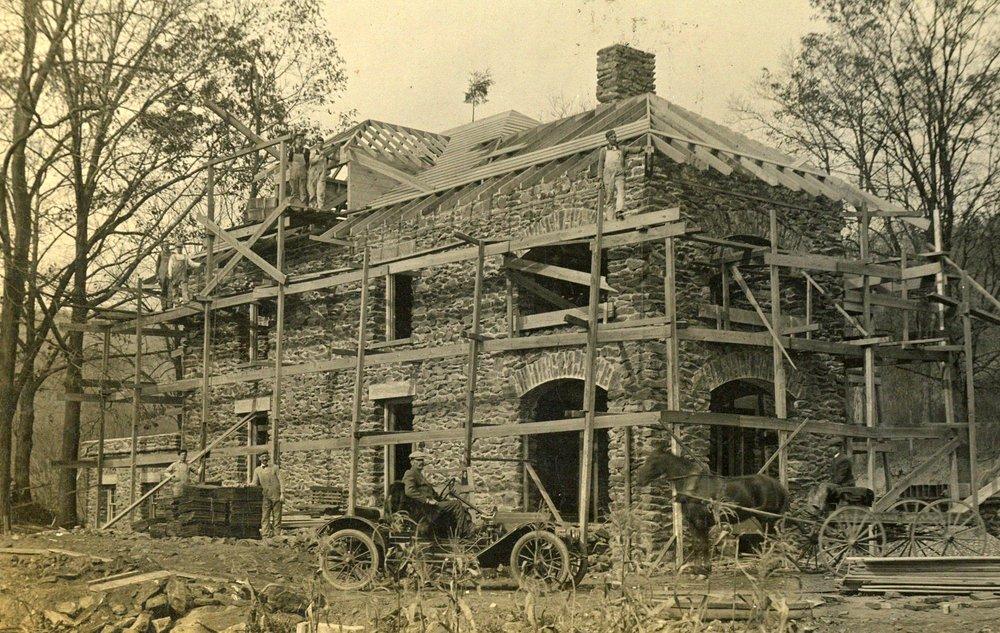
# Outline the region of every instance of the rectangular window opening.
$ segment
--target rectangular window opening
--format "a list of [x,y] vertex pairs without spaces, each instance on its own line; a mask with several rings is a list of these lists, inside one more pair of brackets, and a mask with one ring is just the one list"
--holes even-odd
[[387,288],[386,314],[387,318],[387,340],[395,340],[411,338],[413,331],[413,277],[407,274],[395,274],[390,276]]
[[[386,426],[388,431],[398,431],[402,432],[413,431],[413,423],[414,417],[412,400],[386,401],[384,405],[386,409]],[[391,482],[400,480],[410,465],[410,455],[412,451],[412,445],[407,443],[388,446],[387,480]]]
[[[270,431],[269,414],[265,411],[255,412],[252,418],[248,421],[247,432],[247,446],[259,446],[266,445],[270,439]],[[247,479],[252,478],[257,459],[253,456],[249,456],[246,461]]]

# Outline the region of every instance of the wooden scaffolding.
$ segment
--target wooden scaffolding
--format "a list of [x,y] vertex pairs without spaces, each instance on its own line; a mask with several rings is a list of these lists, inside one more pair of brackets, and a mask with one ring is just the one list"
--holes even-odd
[[[261,223],[235,231],[222,230],[215,217],[215,168],[231,156],[206,165],[206,212],[197,218],[205,228],[204,275],[192,302],[145,314],[140,301],[134,314],[123,320],[98,320],[77,326],[103,335],[105,348],[110,334],[132,334],[135,338],[131,466],[135,474],[139,409],[144,402],[184,402],[186,392],[200,390],[199,445],[191,463],[212,451],[219,455],[250,455],[268,450],[276,464],[286,451],[351,450],[348,514],[357,506],[358,452],[363,448],[443,441],[464,441],[463,464],[471,465],[476,440],[571,431],[582,433],[578,529],[585,543],[587,539],[595,430],[644,426],[664,428],[672,434],[672,451],[680,453],[678,425],[703,425],[777,431],[780,441],[764,468],[776,460],[781,481],[788,483],[788,447],[799,434],[810,433],[864,441],[868,481],[875,482],[880,444],[887,440],[922,438],[941,440],[940,447],[879,495],[876,507],[887,507],[944,455],[949,455],[952,499],[959,499],[957,448],[967,444],[971,507],[1000,490],[998,472],[982,488],[977,467],[975,394],[972,371],[972,318],[1000,325],[1000,303],[941,250],[916,255],[904,253],[889,261],[874,261],[869,234],[872,218],[893,214],[871,210],[863,200],[856,208],[860,256],[843,258],[785,251],[778,237],[778,213],[783,203],[761,200],[768,213],[770,230],[766,246],[708,236],[681,220],[679,209],[664,209],[606,222],[603,187],[599,190],[593,223],[520,238],[494,241],[457,233],[455,240],[428,250],[378,259],[362,244],[361,267],[297,276],[286,271],[285,252],[289,216],[319,211],[302,206],[287,193],[288,138],[271,141],[258,140],[244,152],[267,150],[277,159],[278,187],[276,203]],[[370,284],[378,278],[461,262],[474,265],[473,309],[466,342],[386,352],[366,344]],[[586,350],[583,417],[504,425],[475,425],[478,359],[484,353],[566,347]],[[505,269],[565,278],[567,271],[557,266],[527,267],[517,251],[582,241],[589,243],[591,258],[587,311],[563,310],[546,316],[555,324],[563,322],[584,326],[585,331],[526,336],[515,335],[512,284],[507,283],[507,334],[488,338],[482,334],[481,319],[485,259],[502,258]],[[444,430],[360,432],[365,368],[369,366],[463,356],[467,359],[464,427]],[[772,349],[775,416],[759,416],[681,410],[680,342],[695,341]],[[355,347],[327,359],[286,365],[284,358],[287,296],[352,284],[361,284]],[[667,348],[666,397],[662,410],[600,415],[595,411],[595,364],[599,346],[626,341],[662,341]],[[786,409],[787,370],[796,367],[791,353],[823,353],[862,364],[864,425],[796,419]],[[660,316],[613,322],[600,320],[601,260],[604,249],[651,242],[663,248],[665,263],[663,283],[664,313]],[[282,386],[290,375],[353,370],[354,382],[350,436],[283,442]],[[211,374],[213,313],[220,310],[264,300],[275,300],[275,344],[272,367],[215,375]],[[946,413],[943,423],[921,426],[892,426],[879,419],[877,384],[880,365],[935,362]],[[213,387],[253,380],[271,383],[271,440],[262,446],[220,447],[220,443],[247,422],[243,417],[209,442],[210,399]],[[716,247],[723,289],[721,305],[701,306],[701,316],[715,319],[715,327],[678,327],[676,242],[687,239]],[[176,324],[198,314],[202,321],[201,375],[157,385],[142,382],[143,336],[179,334]],[[263,271],[267,283],[237,294],[218,295],[220,284],[244,260]],[[841,315],[854,336],[845,340],[819,340],[816,313],[822,301]],[[782,282],[793,274],[805,281],[805,315],[785,314],[782,304]],[[935,338],[911,338],[910,313],[936,310],[940,332]],[[768,271],[770,310],[764,310],[741,267],[751,263]],[[875,307],[902,313],[902,331],[889,335],[876,333],[872,318]],[[959,421],[953,396],[954,366],[960,356],[964,364],[965,417]],[[100,391],[67,396],[104,402],[109,397],[106,361],[101,379],[84,382]],[[842,297],[813,278],[816,271],[838,275],[846,289]],[[631,433],[625,433],[625,501],[631,502]],[[155,488],[138,498],[133,488],[129,506],[101,527],[110,527],[155,492]],[[962,326],[958,341],[949,339],[947,307],[957,310]],[[734,281],[753,311],[733,307],[729,281]],[[915,298],[913,290],[928,276],[936,279],[936,292]],[[274,241],[274,261],[268,261],[254,250],[266,239]],[[352,243],[330,237],[329,231],[315,238],[336,248],[351,248]],[[104,448],[103,424],[96,467],[101,482]],[[663,138],[649,134],[639,138],[659,148]],[[949,280],[958,281],[960,296],[949,295]],[[733,325],[761,327],[763,331],[740,330]],[[680,522],[675,520],[675,536],[680,539]]]

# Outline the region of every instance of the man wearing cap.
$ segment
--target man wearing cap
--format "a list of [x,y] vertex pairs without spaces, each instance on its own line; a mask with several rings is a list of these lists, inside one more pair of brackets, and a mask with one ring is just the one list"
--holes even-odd
[[[628,153],[643,153],[644,149],[621,146],[614,129],[606,131],[606,145],[601,151],[598,164],[598,169],[605,192],[606,200],[614,193],[613,217],[621,218],[624,212],[625,202],[626,159]],[[607,210],[611,208],[611,204],[606,206]],[[606,212],[606,217],[611,215]]]
[[410,454],[411,467],[405,472],[402,478],[405,495],[410,498],[432,506],[432,511],[428,516],[429,522],[438,527],[444,526],[457,535],[464,535],[469,533],[470,519],[461,501],[454,499],[440,499],[438,493],[422,472],[427,454],[418,450]]
[[251,486],[260,486],[262,490],[262,516],[260,530],[261,536],[265,538],[273,536],[280,528],[282,517],[283,488],[278,467],[269,465],[269,457],[267,453],[262,453],[259,458],[259,465],[254,470]]

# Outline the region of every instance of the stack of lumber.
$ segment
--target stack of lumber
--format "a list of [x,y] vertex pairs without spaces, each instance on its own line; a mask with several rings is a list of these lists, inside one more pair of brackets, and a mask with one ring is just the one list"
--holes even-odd
[[218,495],[226,501],[229,508],[228,521],[229,535],[239,538],[258,538],[261,519],[263,502],[261,489],[256,487],[245,487],[241,488],[221,488]]
[[261,489],[256,487],[226,487],[206,485],[186,485],[181,495],[157,499],[156,519],[133,525],[137,529],[147,529],[152,536],[203,536],[245,538],[259,538],[262,500]]
[[842,592],[876,593],[893,592],[908,594],[969,594],[975,592],[1000,592],[1000,557],[962,557],[938,556],[934,557],[909,557],[889,558],[867,557],[848,559],[849,570],[842,582]]
[[310,486],[310,503],[304,506],[302,510],[305,515],[315,518],[341,515],[345,513],[347,497],[346,491],[342,488],[329,486]]
[[778,613],[787,608],[787,619],[798,619],[811,616],[814,608],[821,605],[823,601],[793,600],[781,605],[774,602],[769,598],[758,595],[734,593],[728,595],[712,593],[714,594],[684,594],[665,596],[659,599],[654,595],[654,600],[662,604],[660,612],[673,619],[677,619],[695,614],[703,621],[715,620],[732,621],[744,621],[761,619],[769,613]]

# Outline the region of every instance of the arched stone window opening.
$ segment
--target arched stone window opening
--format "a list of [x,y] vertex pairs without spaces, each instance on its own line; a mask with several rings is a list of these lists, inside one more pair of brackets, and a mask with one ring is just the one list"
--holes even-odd
[[[778,436],[776,431],[762,429],[716,426],[711,426],[709,450],[709,465],[716,474],[727,476],[751,475],[757,473],[778,448]],[[755,379],[739,379],[723,383],[711,391],[710,412],[771,417],[775,415],[773,384],[767,381]],[[777,460],[768,467],[767,473],[777,477]],[[789,397],[788,401],[789,411],[793,400]]]
[[[582,433],[572,431],[524,436],[522,440],[522,456],[534,469],[556,508],[566,520],[575,520],[579,512],[579,492],[582,450]],[[521,397],[522,422],[538,422],[582,416],[584,385],[583,380],[569,378],[550,381],[536,387]],[[594,430],[594,451],[590,518],[595,521],[610,509],[609,475],[609,435],[607,429]],[[545,509],[545,501],[526,469],[523,469],[523,497],[526,510]],[[607,393],[602,387],[596,387],[595,409],[598,413],[607,412]]]

